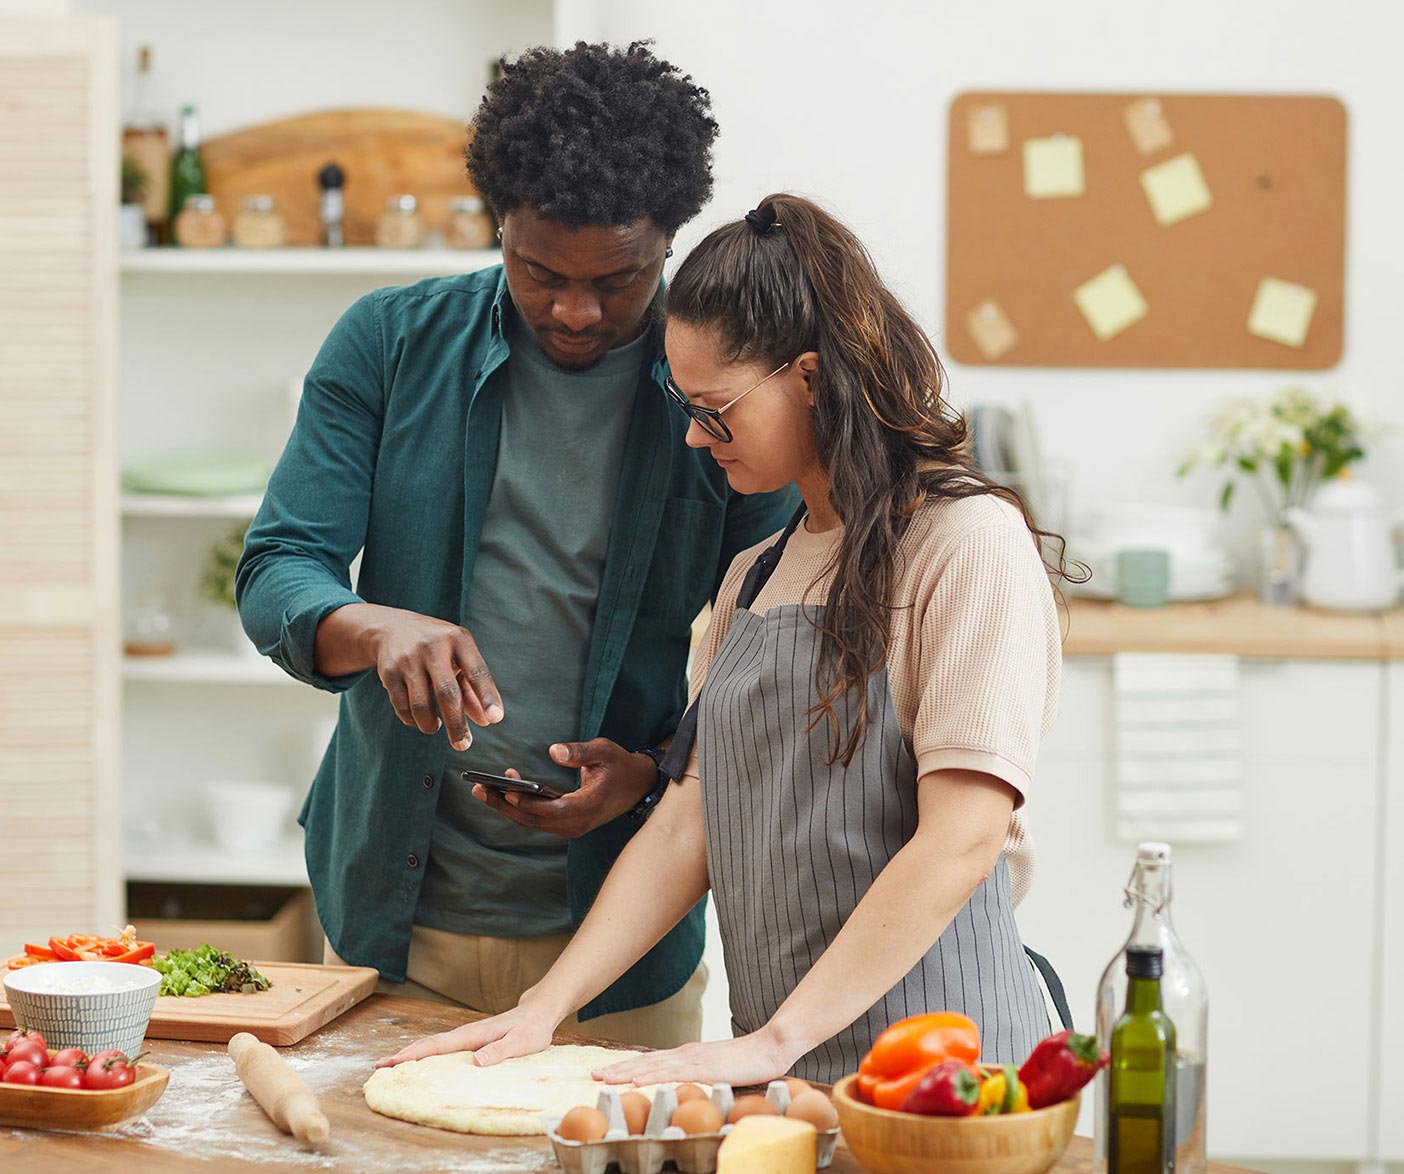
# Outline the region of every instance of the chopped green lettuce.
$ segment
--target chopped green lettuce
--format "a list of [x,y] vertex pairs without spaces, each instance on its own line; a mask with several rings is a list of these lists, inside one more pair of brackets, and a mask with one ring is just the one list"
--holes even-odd
[[162,976],[160,995],[194,997],[214,993],[252,993],[268,989],[271,982],[246,962],[234,958],[226,952],[216,950],[207,943],[194,950],[173,950],[152,959],[152,965]]

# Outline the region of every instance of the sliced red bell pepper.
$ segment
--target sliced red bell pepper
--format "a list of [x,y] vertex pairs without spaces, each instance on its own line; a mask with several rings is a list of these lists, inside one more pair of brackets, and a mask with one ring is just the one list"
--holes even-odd
[[56,937],[51,937],[49,944],[57,959],[63,961],[74,961],[81,960],[79,953],[66,942]]
[[120,963],[130,963],[137,964],[154,955],[155,949],[154,943],[138,943],[136,948],[120,955],[109,958],[109,961]]
[[37,961],[52,961],[55,957],[54,951],[50,947],[26,943],[24,946],[24,954],[32,957]]

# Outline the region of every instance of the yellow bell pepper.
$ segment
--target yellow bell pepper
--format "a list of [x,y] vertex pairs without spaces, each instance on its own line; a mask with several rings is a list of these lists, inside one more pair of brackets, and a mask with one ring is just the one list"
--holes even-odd
[[1028,1093],[1013,1065],[1005,1065],[1001,1070],[988,1072],[986,1079],[981,1083],[976,1115],[990,1115],[1029,1112]]

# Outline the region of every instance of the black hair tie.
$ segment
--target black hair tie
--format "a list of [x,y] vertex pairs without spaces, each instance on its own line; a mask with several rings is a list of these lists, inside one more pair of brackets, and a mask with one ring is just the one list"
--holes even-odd
[[777,213],[773,203],[767,203],[757,210],[754,209],[746,213],[744,218],[747,224],[760,236],[766,236],[777,224]]

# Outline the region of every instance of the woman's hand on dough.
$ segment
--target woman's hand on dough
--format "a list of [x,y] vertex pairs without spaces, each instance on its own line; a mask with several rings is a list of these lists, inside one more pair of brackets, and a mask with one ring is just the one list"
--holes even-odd
[[645,1053],[633,1059],[593,1071],[592,1076],[608,1083],[634,1083],[641,1085],[689,1081],[743,1085],[762,1084],[783,1077],[798,1057],[789,1055],[774,1034],[765,1029],[730,1040],[689,1044],[670,1050]]
[[376,1068],[388,1067],[434,1055],[462,1051],[473,1051],[476,1065],[486,1066],[500,1061],[541,1051],[550,1044],[555,1025],[539,1014],[526,1010],[520,1006],[502,1014],[467,1024],[453,1030],[424,1037],[393,1055],[376,1062]]

